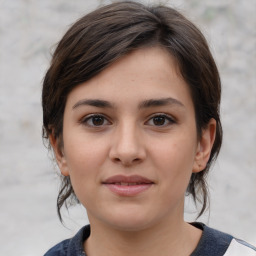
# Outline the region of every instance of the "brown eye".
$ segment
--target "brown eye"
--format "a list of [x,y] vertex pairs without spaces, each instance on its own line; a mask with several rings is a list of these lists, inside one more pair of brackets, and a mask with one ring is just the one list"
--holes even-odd
[[165,114],[156,114],[156,115],[150,118],[146,123],[147,125],[151,126],[162,127],[166,127],[175,123],[174,119],[170,116]]
[[104,117],[100,116],[93,116],[92,119],[92,121],[91,121],[94,126],[98,126],[103,125],[105,120]]
[[154,125],[159,126],[161,126],[165,124],[166,120],[167,119],[163,116],[157,116],[153,118],[153,121]]
[[107,125],[110,125],[110,123],[105,116],[97,114],[93,114],[88,116],[80,122],[82,123],[82,124],[87,126],[90,127],[99,127]]

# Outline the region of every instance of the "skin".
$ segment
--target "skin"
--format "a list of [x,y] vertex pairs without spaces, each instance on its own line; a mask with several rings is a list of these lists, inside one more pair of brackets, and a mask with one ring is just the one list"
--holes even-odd
[[[192,253],[199,241],[201,234],[200,230],[185,222],[183,218],[184,206],[184,194],[188,185],[191,174],[203,170],[209,158],[215,135],[216,124],[215,120],[211,119],[208,126],[202,133],[202,137],[198,139],[196,128],[194,107],[188,86],[182,78],[174,60],[165,50],[157,47],[136,50],[114,63],[98,75],[73,89],[68,96],[64,113],[63,130],[63,148],[58,148],[58,142],[51,136],[51,141],[61,173],[66,176],[70,175],[73,188],[80,202],[86,207],[91,226],[91,234],[84,246],[85,250],[90,256],[97,255],[188,255]],[[138,175],[145,177],[154,183],[150,188],[143,192],[131,197],[117,195],[101,183],[111,176],[120,174],[125,176]],[[158,104],[153,104],[152,99],[157,100]]]

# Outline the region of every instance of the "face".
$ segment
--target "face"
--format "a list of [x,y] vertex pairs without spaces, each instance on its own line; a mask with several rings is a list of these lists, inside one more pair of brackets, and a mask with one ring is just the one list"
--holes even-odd
[[68,97],[64,113],[63,132],[63,148],[58,152],[56,142],[52,143],[55,148],[56,157],[62,174],[70,176],[75,193],[80,201],[86,208],[90,222],[108,226],[123,230],[139,230],[170,221],[183,219],[184,194],[188,185],[191,174],[202,170],[208,160],[205,153],[208,144],[203,141],[210,133],[205,132],[202,139],[198,141],[193,103],[187,85],[180,75],[174,60],[165,50],[156,47],[137,50],[114,63],[97,76],[73,89]]

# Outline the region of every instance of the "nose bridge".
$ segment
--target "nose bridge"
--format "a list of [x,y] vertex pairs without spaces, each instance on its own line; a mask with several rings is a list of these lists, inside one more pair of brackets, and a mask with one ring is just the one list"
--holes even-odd
[[121,162],[126,165],[129,165],[135,163],[133,162],[138,162],[144,159],[145,155],[145,149],[142,142],[141,134],[140,129],[136,123],[133,119],[134,118],[127,118],[119,123],[116,128],[115,135],[114,133],[115,138],[113,140],[113,145],[111,151],[111,156],[112,160],[116,161]]
[[138,131],[137,131],[135,123],[129,120],[125,120],[120,126],[118,130],[118,137],[119,139],[117,140],[118,144],[118,148],[119,146],[120,150],[124,150],[127,149],[127,151],[131,151],[136,149],[138,145],[136,139]]

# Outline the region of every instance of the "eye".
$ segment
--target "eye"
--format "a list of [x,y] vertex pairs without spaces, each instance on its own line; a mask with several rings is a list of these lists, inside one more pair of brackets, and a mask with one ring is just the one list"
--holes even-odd
[[169,125],[175,123],[174,119],[168,115],[164,114],[158,114],[156,115],[155,115],[148,120],[146,124],[152,126],[164,127]]
[[107,125],[111,124],[110,123],[105,116],[98,114],[94,114],[90,115],[84,118],[81,122],[81,123],[90,127],[99,127]]

